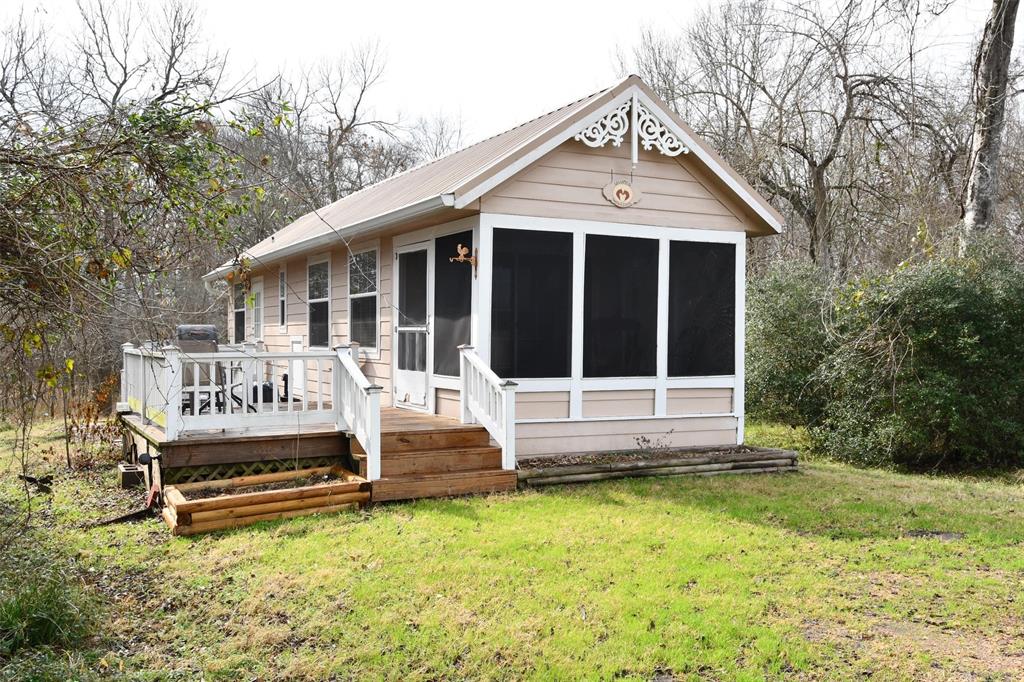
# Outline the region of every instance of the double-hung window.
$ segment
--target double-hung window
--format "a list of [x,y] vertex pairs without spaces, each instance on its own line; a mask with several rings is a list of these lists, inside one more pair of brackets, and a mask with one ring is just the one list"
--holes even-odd
[[378,315],[379,311],[378,296],[378,253],[376,249],[350,253],[348,261],[349,316],[349,337],[351,342],[358,343],[362,348],[374,349],[378,348]]
[[330,341],[329,322],[330,267],[327,259],[309,262],[307,269],[307,291],[308,313],[309,347],[328,347]]
[[233,339],[234,343],[241,343],[245,340],[246,306],[246,296],[244,284],[239,283],[234,285],[233,290]]
[[287,295],[286,272],[283,266],[279,271],[278,284],[278,308],[279,326],[281,331],[285,331],[287,324]]

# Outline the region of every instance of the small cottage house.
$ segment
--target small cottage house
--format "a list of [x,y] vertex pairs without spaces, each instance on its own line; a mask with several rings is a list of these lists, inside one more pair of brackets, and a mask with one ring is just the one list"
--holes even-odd
[[[636,75],[617,84],[498,135],[402,173],[304,215],[204,277],[207,282],[228,281],[228,346],[211,355],[180,357],[175,348],[150,351],[185,368],[162,392],[187,396],[181,405],[159,405],[141,420],[163,429],[164,443],[213,430],[346,433],[368,479],[388,479],[388,426],[424,428],[430,423],[486,430],[484,443],[453,439],[442,447],[457,450],[486,445],[501,452],[492,469],[510,472],[518,457],[560,453],[739,444],[744,440],[744,277],[747,239],[780,232],[782,216],[700,138]],[[245,365],[238,394],[212,384],[233,383],[215,363]],[[126,366],[143,361],[145,350],[128,348]],[[440,451],[437,439],[411,449]]]

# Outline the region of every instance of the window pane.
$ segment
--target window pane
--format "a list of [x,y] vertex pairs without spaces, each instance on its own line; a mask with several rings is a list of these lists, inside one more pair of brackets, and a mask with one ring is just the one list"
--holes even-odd
[[570,376],[571,317],[572,305],[572,235],[567,233],[496,229],[494,233],[494,271],[492,295],[492,320],[491,365],[498,376],[509,378],[556,378]]
[[735,373],[735,245],[686,242],[672,242],[670,248],[668,370],[670,376],[699,376],[730,375]]
[[287,299],[286,274],[283,270],[279,272],[279,325],[283,327],[286,323],[286,303]]
[[310,346],[327,347],[329,343],[328,301],[320,301],[309,303],[309,332],[310,338],[309,342]]
[[235,311],[234,316],[234,343],[241,343],[245,337],[245,313],[244,309]]
[[233,300],[235,309],[240,309],[245,307],[245,289],[243,284],[235,284],[233,290]]
[[472,254],[473,242],[472,230],[438,238],[435,242],[434,335],[434,372],[439,375],[456,376],[460,375],[460,361],[458,347],[471,341],[471,308],[473,267],[467,263],[450,262],[460,244]]
[[308,297],[310,300],[325,299],[329,297],[329,266],[327,262],[323,262],[308,266]]
[[351,310],[350,319],[350,340],[359,344],[364,347],[375,348],[377,343],[377,296],[368,296],[350,299]]
[[658,269],[658,240],[589,235],[586,239],[586,257],[584,282],[584,377],[654,376],[656,372],[657,287]]
[[372,250],[349,255],[349,285],[350,295],[376,292],[377,272],[377,254],[376,250]]

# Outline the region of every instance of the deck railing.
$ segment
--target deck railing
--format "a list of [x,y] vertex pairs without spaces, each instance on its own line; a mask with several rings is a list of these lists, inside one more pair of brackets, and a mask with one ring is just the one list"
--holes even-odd
[[180,362],[182,383],[180,387],[182,428],[187,431],[212,429],[243,428],[250,426],[298,426],[336,422],[337,401],[332,378],[335,361],[333,353],[327,351],[281,352],[231,350],[203,353],[181,353]]
[[502,447],[502,468],[508,470],[515,469],[516,463],[515,446],[515,382],[499,378],[476,352],[473,346],[459,346],[461,361],[461,415],[463,423],[477,422],[486,428],[490,435]]
[[382,387],[371,383],[362,372],[358,364],[358,343],[347,347],[337,347],[336,354],[339,370],[336,374],[336,392],[339,397],[338,428],[350,430],[364,450],[367,460],[367,480],[376,480],[380,478],[381,468],[381,434],[380,405]]
[[165,349],[158,350],[154,343],[144,343],[137,348],[129,344],[122,345],[123,355],[120,410],[136,412],[147,422],[156,424],[171,433],[177,433],[177,423],[175,417],[175,410],[171,409],[174,378]]

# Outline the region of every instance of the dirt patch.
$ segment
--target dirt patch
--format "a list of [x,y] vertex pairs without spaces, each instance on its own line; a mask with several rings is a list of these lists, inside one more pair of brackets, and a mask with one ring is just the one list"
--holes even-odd
[[903,669],[906,660],[927,656],[934,674],[930,679],[956,680],[1024,680],[1024,623],[1007,623],[993,634],[989,635],[915,621],[895,621],[886,619],[877,621],[862,631],[856,631],[840,624],[813,622],[804,625],[804,635],[809,641],[830,643],[853,658],[896,669]]
[[915,538],[938,539],[945,542],[963,539],[964,533],[936,530],[911,530],[904,533],[904,537]]
[[645,461],[671,460],[683,458],[699,458],[711,456],[721,456],[760,453],[763,449],[744,446],[732,446],[734,447],[644,450],[604,453],[581,453],[518,458],[518,465],[523,469],[593,464]]

